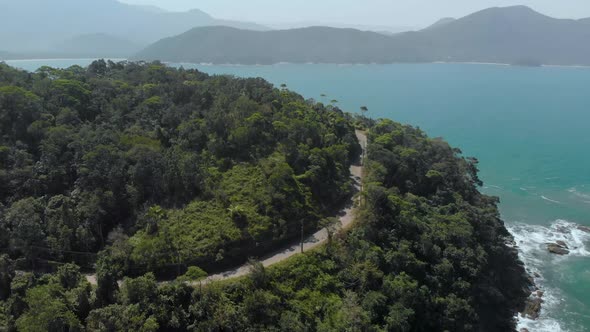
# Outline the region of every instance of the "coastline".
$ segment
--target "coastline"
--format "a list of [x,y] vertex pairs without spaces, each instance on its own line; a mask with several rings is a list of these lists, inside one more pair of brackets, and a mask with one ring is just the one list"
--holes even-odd
[[0,62],[25,62],[46,61],[82,61],[97,60],[102,59],[114,61],[126,61],[129,59],[125,58],[120,58],[100,57],[84,57],[80,58],[42,58],[36,59],[38,58],[16,59],[0,59]]
[[[459,61],[442,61],[420,62],[411,62],[371,63],[340,63],[308,62],[304,63],[294,62],[280,62],[269,64],[264,64],[222,63],[218,63],[204,62],[198,63],[187,61],[181,61],[177,62],[173,61],[161,61],[165,64],[207,66],[232,67],[269,67],[287,65],[323,65],[346,66],[367,66],[410,65],[436,64],[477,65],[495,66],[508,67],[535,68],[581,68],[590,69],[590,65],[564,65],[542,64],[538,66],[528,66],[505,63],[466,61],[465,62]],[[131,60],[129,61],[140,61],[142,60]]]
[[[505,67],[540,68],[567,68],[590,69],[590,65],[570,65],[548,64],[541,64],[538,66],[530,66],[506,63],[494,62],[462,61],[440,61],[418,62],[401,62],[379,63],[374,62],[360,63],[343,63],[321,62],[287,62],[265,63],[248,64],[242,63],[226,63],[204,62],[199,63],[187,61],[160,61],[167,65],[175,65],[208,66],[231,67],[268,67],[288,65],[322,65],[347,66],[366,66],[411,65],[434,64],[472,65],[498,66]],[[5,59],[0,59],[0,63],[15,62],[20,62],[27,63],[39,61],[87,61],[103,59],[117,62],[126,61],[152,61],[150,60],[142,60],[130,58],[106,57],[83,57],[79,58],[73,57],[57,57],[55,58],[27,58]]]

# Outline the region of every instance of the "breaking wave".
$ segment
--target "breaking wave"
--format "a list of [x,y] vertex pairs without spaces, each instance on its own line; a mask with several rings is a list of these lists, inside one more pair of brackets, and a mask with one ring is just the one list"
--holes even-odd
[[547,244],[562,241],[566,243],[570,251],[569,256],[582,257],[590,257],[590,252],[586,246],[590,239],[590,229],[580,225],[564,220],[557,220],[549,226],[518,224],[507,225],[508,229],[514,238],[515,244],[519,251],[520,258],[524,263],[529,274],[534,277],[536,285],[544,292],[542,297],[544,301],[539,319],[534,320],[517,316],[518,330],[525,329],[529,331],[550,332],[557,332],[566,331],[560,324],[558,320],[551,316],[551,313],[557,311],[563,303],[559,290],[548,286],[543,281],[542,269],[549,259],[567,259],[567,257],[550,256],[547,250]]

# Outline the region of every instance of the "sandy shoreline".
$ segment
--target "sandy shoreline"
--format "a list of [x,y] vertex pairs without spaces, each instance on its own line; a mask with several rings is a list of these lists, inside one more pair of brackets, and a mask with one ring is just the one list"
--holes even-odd
[[[266,67],[288,65],[324,65],[347,66],[367,66],[378,65],[380,66],[410,64],[414,65],[427,64],[453,64],[476,65],[499,66],[540,68],[538,67],[555,68],[590,68],[590,65],[568,65],[542,64],[538,66],[527,66],[515,65],[507,63],[484,62],[470,61],[442,61],[420,62],[404,62],[382,63],[315,63],[311,62],[305,63],[280,62],[271,64],[251,64],[229,63],[197,63],[186,61],[161,61],[167,65],[184,65],[207,66],[234,67]],[[37,59],[33,58],[29,59],[0,59],[0,62],[27,63],[39,61],[45,61],[49,62],[56,61],[85,61],[102,59],[109,60],[116,62],[127,61],[139,61],[125,58],[91,57],[87,58],[41,58]]]

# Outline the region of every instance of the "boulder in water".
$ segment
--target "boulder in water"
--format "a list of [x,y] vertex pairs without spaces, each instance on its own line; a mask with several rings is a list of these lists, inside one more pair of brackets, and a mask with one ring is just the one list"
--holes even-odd
[[563,241],[559,240],[560,241],[556,241],[555,243],[564,248],[569,249],[568,245]]
[[549,252],[558,255],[567,255],[571,252],[567,249],[567,246],[563,246],[557,243],[550,243],[546,245]]

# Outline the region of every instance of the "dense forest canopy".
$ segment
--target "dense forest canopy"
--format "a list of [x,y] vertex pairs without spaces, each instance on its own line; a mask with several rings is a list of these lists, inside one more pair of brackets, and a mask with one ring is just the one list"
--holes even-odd
[[[441,140],[431,139],[418,129],[385,120],[377,122],[343,113],[340,109],[306,100],[285,88],[278,89],[261,79],[241,79],[224,76],[210,76],[194,70],[170,69],[159,63],[114,63],[100,60],[85,68],[77,67],[61,70],[45,67],[32,74],[0,65],[0,323],[5,330],[34,331],[367,331],[505,331],[513,327],[513,311],[522,307],[528,283],[515,252],[504,244],[510,237],[499,218],[496,199],[478,193],[477,160],[464,158]],[[321,227],[354,194],[348,167],[361,152],[355,134],[355,126],[369,128],[369,145],[365,184],[355,226],[320,248],[266,269],[254,261],[249,277],[198,286],[196,282],[207,275],[241,263]],[[96,270],[98,286],[91,285],[81,273]]]

